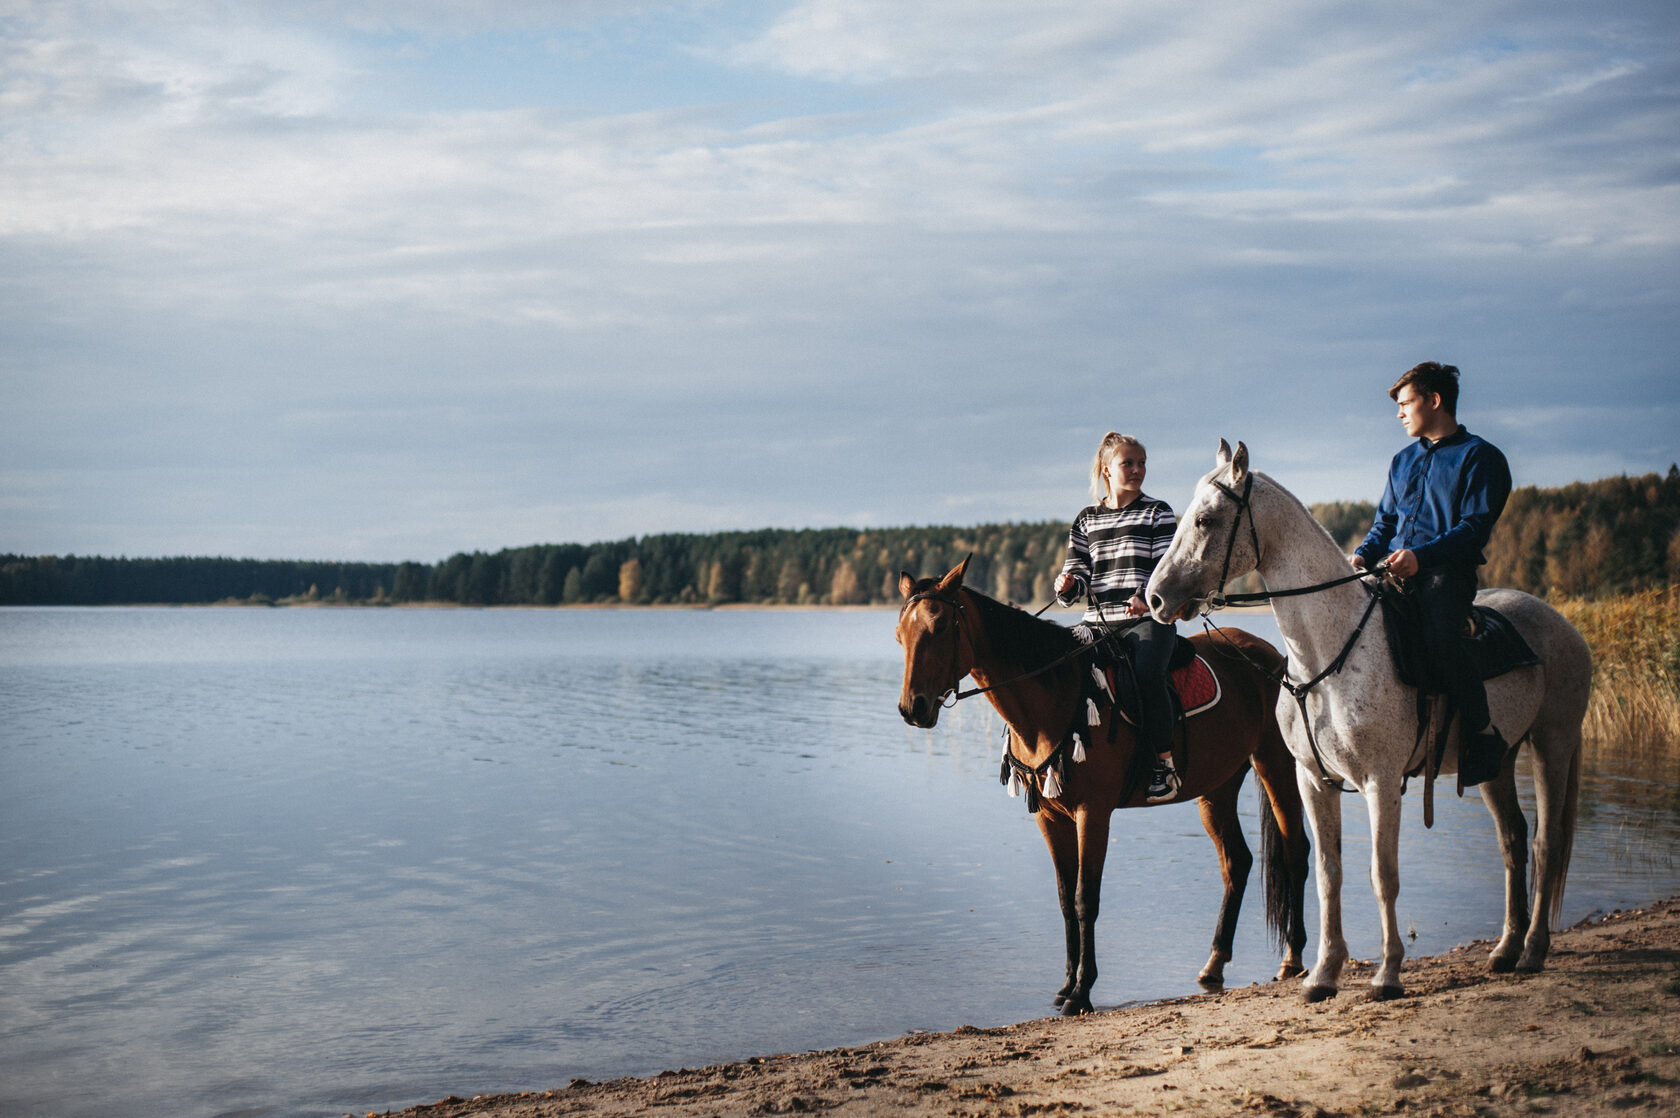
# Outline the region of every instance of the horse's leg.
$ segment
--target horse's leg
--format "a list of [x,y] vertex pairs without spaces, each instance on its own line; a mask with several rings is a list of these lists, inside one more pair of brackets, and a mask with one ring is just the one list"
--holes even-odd
[[1072,993],[1078,981],[1081,937],[1076,905],[1078,883],[1079,855],[1076,830],[1072,821],[1044,806],[1036,814],[1036,821],[1048,847],[1055,871],[1059,902],[1064,922],[1066,965],[1066,980],[1053,999],[1054,1006],[1063,1006]]
[[1307,767],[1297,765],[1297,781],[1307,819],[1312,829],[1320,915],[1320,941],[1316,962],[1303,981],[1304,997],[1310,1003],[1336,996],[1339,976],[1348,954],[1343,931],[1341,907],[1342,868],[1341,855],[1342,820],[1339,792],[1308,772]]
[[1382,954],[1380,963],[1371,981],[1373,999],[1386,1000],[1400,997],[1403,992],[1400,979],[1401,963],[1405,952],[1397,920],[1396,906],[1399,889],[1398,847],[1401,824],[1401,782],[1397,775],[1393,780],[1375,779],[1365,788],[1372,840],[1371,885],[1379,905],[1382,928]]
[[1218,854],[1224,892],[1209,959],[1196,979],[1205,988],[1216,989],[1223,987],[1225,965],[1231,958],[1235,930],[1253,859],[1242,830],[1237,812],[1237,798],[1248,771],[1244,766],[1222,785],[1199,799],[1198,804],[1202,823]]
[[[1286,953],[1276,976],[1279,981],[1304,974],[1303,953],[1307,937],[1303,913],[1310,854],[1300,792],[1296,782],[1296,764],[1279,740],[1276,750],[1264,749],[1252,760],[1266,800],[1258,808],[1263,814],[1262,839],[1268,834],[1264,819],[1271,819],[1279,849],[1268,849],[1268,842],[1262,842],[1262,855],[1266,860],[1268,922],[1284,941]],[[1281,859],[1286,889],[1274,890],[1270,884],[1274,879],[1273,858]]]
[[1515,970],[1528,974],[1541,970],[1549,950],[1550,927],[1559,907],[1572,850],[1579,791],[1581,747],[1581,730],[1579,722],[1570,718],[1561,725],[1537,726],[1531,735],[1534,751],[1532,758],[1537,808],[1537,824],[1534,845],[1534,894],[1527,935]]
[[1508,758],[1499,776],[1482,784],[1480,788],[1482,797],[1493,819],[1498,842],[1505,865],[1505,914],[1502,935],[1489,957],[1489,967],[1493,972],[1502,973],[1514,970],[1530,920],[1528,905],[1528,825],[1518,800],[1514,777],[1514,762]]
[[1097,978],[1095,926],[1099,913],[1102,878],[1110,827],[1110,812],[1104,809],[1082,806],[1077,812],[1078,887],[1074,905],[1080,936],[1079,963],[1076,982],[1062,1007],[1063,1016],[1073,1016],[1092,1011],[1090,992]]

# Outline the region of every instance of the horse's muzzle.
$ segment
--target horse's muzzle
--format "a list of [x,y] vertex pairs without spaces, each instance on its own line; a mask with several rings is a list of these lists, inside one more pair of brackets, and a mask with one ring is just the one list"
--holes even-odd
[[936,725],[941,707],[939,703],[926,695],[919,694],[910,697],[908,701],[901,700],[899,704],[900,714],[907,723],[918,728],[929,729]]

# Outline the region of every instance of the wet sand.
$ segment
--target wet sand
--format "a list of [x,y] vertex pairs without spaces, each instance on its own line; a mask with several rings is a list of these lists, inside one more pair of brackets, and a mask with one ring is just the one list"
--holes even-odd
[[1680,1113],[1680,899],[1578,925],[1555,935],[1546,969],[1538,975],[1492,975],[1484,966],[1490,943],[1468,944],[1438,956],[1405,961],[1406,997],[1389,1003],[1366,1000],[1370,965],[1349,964],[1340,997],[1314,1006],[1303,1004],[1297,979],[1099,1013],[1076,1019],[1046,1018],[1007,1027],[912,1035],[859,1047],[761,1057],[742,1062],[602,1083],[573,1082],[550,1091],[440,1101],[400,1112],[411,1118],[531,1118],[565,1115],[712,1116],[832,1112],[848,1115],[966,1116],[1068,1114],[1341,1116],[1381,1114],[1462,1115]]

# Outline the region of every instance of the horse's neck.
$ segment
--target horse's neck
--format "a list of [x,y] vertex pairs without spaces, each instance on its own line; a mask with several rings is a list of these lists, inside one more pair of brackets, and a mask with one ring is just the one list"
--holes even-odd
[[[998,688],[985,691],[985,697],[1032,755],[1019,758],[1024,762],[1035,763],[1058,745],[1072,716],[1062,688],[1055,686],[1062,673],[1058,668],[1028,679],[1019,679],[1025,669],[1011,663],[998,653],[990,637],[976,626],[972,651],[974,659],[970,674],[981,688]],[[968,612],[971,617],[977,617],[979,612],[971,601]]]
[[[1313,676],[1340,655],[1369,604],[1369,592],[1362,582],[1350,582],[1313,593],[1273,599],[1272,606],[1278,629],[1287,644],[1293,675]],[[1345,556],[1304,509],[1293,501],[1273,501],[1262,542],[1263,558],[1256,571],[1268,590],[1282,590],[1334,581],[1354,573]],[[1365,627],[1367,638],[1381,631],[1380,610]],[[1381,643],[1363,639],[1353,653],[1358,656]]]

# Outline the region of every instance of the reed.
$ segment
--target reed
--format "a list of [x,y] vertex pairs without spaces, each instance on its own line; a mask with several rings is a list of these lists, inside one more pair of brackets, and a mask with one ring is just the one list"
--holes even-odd
[[1680,588],[1671,587],[1602,600],[1567,599],[1553,603],[1581,632],[1591,648],[1594,664],[1594,687],[1584,728],[1586,751],[1680,768]]

